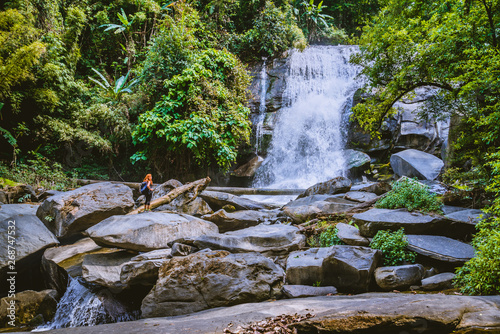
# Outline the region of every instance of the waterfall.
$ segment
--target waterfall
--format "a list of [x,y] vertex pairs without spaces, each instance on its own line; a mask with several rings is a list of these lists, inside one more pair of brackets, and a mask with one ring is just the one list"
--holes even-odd
[[267,58],[263,58],[263,63],[262,68],[260,73],[261,87],[260,98],[259,113],[256,124],[255,133],[255,139],[256,137],[255,146],[255,154],[258,155],[260,148],[262,139],[263,131],[263,126],[265,118],[266,106],[267,79],[266,62]]
[[357,88],[361,87],[361,83],[356,77],[360,69],[348,62],[351,55],[359,49],[354,46],[312,46],[302,52],[294,50],[289,58],[290,70],[283,96],[285,107],[280,111],[267,157],[257,172],[254,183],[255,187],[290,188],[306,188],[316,183],[325,181],[337,176],[346,176],[346,164],[343,151],[347,126],[345,116],[351,107],[352,97]]
[[95,293],[81,283],[78,278],[70,278],[70,283],[64,295],[58,303],[55,316],[51,322],[45,325],[40,326],[34,331],[39,332],[53,329],[84,326],[94,326],[100,324],[136,320],[138,317],[138,312],[128,312],[126,308],[109,294],[101,294]]

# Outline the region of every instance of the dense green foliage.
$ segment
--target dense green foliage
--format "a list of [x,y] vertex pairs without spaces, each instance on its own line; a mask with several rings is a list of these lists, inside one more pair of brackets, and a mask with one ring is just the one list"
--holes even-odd
[[[325,4],[313,1],[265,0],[184,0],[166,3],[160,0],[125,0],[116,2],[107,0],[62,1],[58,0],[14,0],[0,3],[0,143],[10,149],[1,151],[0,160],[15,166],[30,159],[28,152],[34,152],[62,165],[65,170],[78,170],[81,177],[88,171],[95,175],[131,179],[143,174],[144,169],[152,170],[159,178],[201,175],[213,170],[226,170],[235,160],[239,146],[248,142],[250,131],[249,111],[246,104],[250,79],[244,63],[267,57],[281,57],[285,51],[293,47],[303,49],[309,41],[338,42],[345,40],[346,35],[324,11],[329,9]],[[91,172],[97,161],[98,171]]]
[[500,131],[498,125],[500,117],[500,49],[498,31],[500,23],[500,2],[495,0],[476,1],[472,0],[421,1],[411,2],[388,0],[381,2],[382,8],[373,22],[365,27],[361,39],[361,53],[352,60],[363,67],[363,73],[369,78],[365,90],[372,95],[365,101],[354,108],[354,116],[365,129],[376,135],[385,117],[395,114],[394,103],[405,97],[411,97],[417,87],[430,86],[438,89],[440,94],[419,111],[422,119],[451,117],[455,126],[451,134],[453,140],[448,154],[453,168],[446,173],[446,179],[456,187],[459,193],[472,199],[474,205],[489,204],[488,212],[492,215],[490,228],[478,224],[478,232],[474,240],[477,256],[458,271],[457,284],[467,293],[493,293],[500,290],[500,281],[497,276],[500,269],[498,261],[491,260],[498,257],[500,198]]
[[345,243],[337,236],[338,230],[335,225],[331,225],[326,222],[321,222],[317,225],[322,229],[321,233],[312,236],[308,238],[307,242],[310,247],[329,247],[335,245],[342,245]]
[[408,243],[407,239],[404,233],[404,229],[402,228],[397,231],[391,232],[392,231],[379,230],[373,239],[370,244],[370,248],[381,250],[384,260],[384,266],[391,266],[400,265],[406,263],[414,263],[416,259],[416,253],[406,250]]
[[463,267],[457,269],[454,285],[458,286],[463,293],[475,295],[485,295],[500,294],[500,223],[497,217],[492,218],[487,218],[479,222],[476,226],[478,232],[475,236],[472,243],[476,253],[474,258],[465,263]]
[[392,188],[385,196],[376,202],[375,207],[380,208],[396,209],[397,208],[405,208],[411,211],[417,210],[424,212],[441,212],[441,207],[442,203],[437,199],[437,194],[429,192],[429,187],[417,181],[417,180],[404,177],[397,181],[395,181],[391,184]]

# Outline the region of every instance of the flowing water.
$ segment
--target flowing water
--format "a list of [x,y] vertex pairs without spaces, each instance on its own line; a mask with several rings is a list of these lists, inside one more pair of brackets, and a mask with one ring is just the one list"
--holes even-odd
[[79,279],[70,278],[70,283],[64,295],[58,303],[56,313],[52,321],[45,325],[40,326],[34,331],[39,332],[53,329],[84,326],[94,326],[100,324],[134,320],[138,319],[138,312],[129,312],[120,302],[116,300],[110,295],[96,293],[82,284]]
[[261,87],[260,98],[259,113],[256,124],[255,131],[255,136],[256,140],[255,147],[255,154],[258,155],[261,147],[262,138],[263,134],[263,126],[265,117],[266,107],[266,100],[267,82],[266,59],[267,58],[263,58],[263,63],[262,68],[260,73]]
[[257,172],[254,183],[254,187],[287,188],[306,188],[316,183],[325,181],[337,176],[346,176],[346,164],[343,152],[347,127],[346,116],[350,109],[354,93],[361,85],[360,80],[356,79],[360,69],[348,62],[351,55],[359,50],[354,46],[312,46],[303,51],[293,51],[290,57],[290,71],[283,96],[285,107],[280,111],[267,157]]

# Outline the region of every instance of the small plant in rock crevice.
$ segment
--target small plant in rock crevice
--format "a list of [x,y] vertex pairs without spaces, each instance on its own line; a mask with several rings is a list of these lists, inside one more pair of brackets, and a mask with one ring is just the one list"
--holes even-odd
[[335,245],[342,245],[345,243],[337,236],[338,230],[334,225],[327,225],[325,229],[320,233],[312,236],[307,239],[307,242],[310,247],[329,247]]
[[399,180],[392,183],[392,190],[387,193],[385,197],[377,201],[375,205],[376,208],[385,208],[390,209],[405,208],[411,211],[418,210],[424,212],[433,212],[442,213],[441,209],[442,203],[437,198],[437,194],[429,192],[429,187],[417,181],[417,180],[404,177]]
[[386,230],[379,230],[369,245],[373,249],[377,249],[382,251],[385,266],[392,266],[407,263],[415,263],[416,257],[416,253],[406,250],[408,243],[406,235],[404,233],[404,229],[402,228],[397,231],[393,232]]

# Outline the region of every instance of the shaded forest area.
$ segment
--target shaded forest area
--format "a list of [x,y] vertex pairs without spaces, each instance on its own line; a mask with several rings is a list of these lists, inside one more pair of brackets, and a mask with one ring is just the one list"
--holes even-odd
[[13,167],[19,173],[45,175],[103,179],[132,180],[151,170],[159,181],[173,177],[186,179],[227,170],[236,159],[239,146],[248,142],[252,130],[247,107],[249,76],[245,66],[264,57],[280,57],[283,52],[293,47],[302,49],[310,43],[345,43],[378,8],[377,1],[356,0],[349,2],[332,0],[319,3],[314,1],[202,0],[167,2],[150,0],[98,1],[21,0],[5,2],[0,8],[0,106],[1,156],[3,173],[9,174]]

